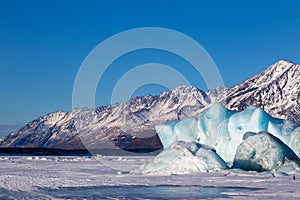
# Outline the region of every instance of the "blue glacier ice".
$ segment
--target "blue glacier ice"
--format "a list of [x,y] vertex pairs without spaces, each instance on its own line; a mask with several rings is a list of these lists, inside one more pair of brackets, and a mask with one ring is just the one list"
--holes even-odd
[[243,138],[243,142],[238,146],[234,160],[233,167],[238,168],[245,170],[266,171],[271,171],[275,170],[279,173],[289,174],[298,170],[300,166],[300,160],[296,154],[285,144],[279,139],[271,134],[267,132],[261,132],[255,133],[251,132],[247,132]]
[[296,154],[299,158],[300,156],[300,127],[299,127],[295,129],[291,134],[288,145]]
[[237,147],[242,143],[244,134],[247,132],[258,132],[263,131],[268,132],[277,137],[287,145],[299,156],[300,150],[300,129],[291,121],[277,119],[273,118],[269,115],[261,108],[251,106],[240,112],[228,110],[220,103],[217,102],[212,104],[209,108],[201,112],[198,116],[190,117],[180,121],[172,121],[165,124],[156,126],[155,129],[165,149],[172,145],[175,141],[195,142],[208,145],[214,148],[224,161],[228,163],[232,163],[236,153]]

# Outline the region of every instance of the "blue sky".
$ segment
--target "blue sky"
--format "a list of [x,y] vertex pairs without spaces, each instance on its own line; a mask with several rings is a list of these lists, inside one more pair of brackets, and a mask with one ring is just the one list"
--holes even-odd
[[[156,1],[66,1],[51,0],[37,1],[29,0],[25,1],[3,0],[0,5],[0,118],[0,124],[25,123],[53,111],[62,110],[69,111],[72,107],[72,90],[77,71],[87,55],[97,44],[115,34],[129,29],[141,27],[163,27],[176,30],[193,38],[205,48],[217,65],[223,78],[225,85],[232,86],[262,71],[268,66],[281,59],[287,59],[300,64],[300,41],[299,37],[300,29],[300,4],[298,0],[278,1]],[[119,65],[129,65],[132,60],[168,59],[166,62],[173,62],[177,60],[171,56],[166,56],[164,52],[156,52],[148,53],[142,51],[121,60]],[[137,94],[157,93],[164,88],[145,87],[139,90]],[[106,95],[97,93],[97,104],[101,105],[108,103]],[[192,83],[201,89],[206,89],[202,81],[195,78]],[[112,87],[115,82],[106,79],[108,87]],[[110,73],[117,76],[119,72],[115,69]],[[182,73],[190,73],[184,67]]]

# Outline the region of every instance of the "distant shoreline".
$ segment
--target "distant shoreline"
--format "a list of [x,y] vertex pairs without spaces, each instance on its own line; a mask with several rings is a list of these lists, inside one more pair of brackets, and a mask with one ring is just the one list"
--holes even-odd
[[150,156],[154,156],[161,152],[161,149],[149,149],[151,148],[143,149],[126,150],[118,149],[95,149],[91,150],[83,149],[69,149],[47,148],[21,148],[19,147],[15,148],[11,147],[3,148],[4,147],[0,148],[0,156],[91,156],[95,155],[112,156],[137,156],[141,155],[145,156],[149,155]]

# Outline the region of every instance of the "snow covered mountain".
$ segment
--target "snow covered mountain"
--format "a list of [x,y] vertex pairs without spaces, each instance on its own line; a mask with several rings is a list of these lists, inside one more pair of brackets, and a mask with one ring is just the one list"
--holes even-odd
[[224,95],[220,96],[218,100],[224,104],[227,108],[235,110],[243,110],[252,105],[262,108],[273,117],[281,119],[289,119],[300,125],[300,65],[298,65],[286,60],[282,60],[270,66],[267,70],[227,90]]
[[135,97],[127,102],[100,107],[93,109],[76,109],[69,112],[55,112],[39,118],[29,123],[19,130],[0,140],[1,146],[8,147],[42,147],[53,148],[76,149],[86,148],[93,149],[114,148],[116,145],[123,149],[159,149],[162,147],[154,129],[155,125],[165,123],[166,121],[179,119],[193,115],[210,104],[210,100],[206,93],[191,86],[183,86],[177,88],[170,92],[164,92],[157,96],[151,96]]
[[4,138],[0,139],[0,146],[9,147],[42,147],[53,148],[76,149],[87,148],[92,149],[120,147],[120,148],[129,150],[140,149],[160,149],[162,145],[155,131],[154,127],[159,124],[163,124],[169,120],[183,119],[189,116],[195,116],[203,110],[207,108],[212,102],[219,101],[228,108],[234,110],[244,110],[250,105],[254,105],[262,108],[273,117],[283,119],[289,119],[300,125],[300,66],[283,60],[276,63],[263,72],[231,88],[217,88],[204,92],[192,86],[182,86],[177,88],[170,92],[165,92],[155,96],[134,97],[127,102],[119,103],[111,105],[99,107],[95,109],[76,109],[69,112],[55,112],[39,118],[29,123],[18,131],[12,133]]

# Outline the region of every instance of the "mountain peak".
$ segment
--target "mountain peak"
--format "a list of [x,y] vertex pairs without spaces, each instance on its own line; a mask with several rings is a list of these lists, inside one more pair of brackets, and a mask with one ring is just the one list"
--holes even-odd
[[264,71],[257,76],[259,76],[265,74],[269,74],[273,77],[280,75],[287,72],[287,71],[291,70],[296,71],[294,70],[299,70],[299,65],[296,64],[291,61],[287,60],[279,60],[279,61],[275,63],[269,67]]
[[198,87],[193,86],[179,86],[172,90],[172,93],[183,93],[196,91],[197,92],[201,91],[197,88]]
[[296,64],[291,61],[287,59],[282,59],[275,63],[276,64],[294,64],[292,65]]
[[[264,108],[271,116],[282,119],[294,119],[294,113],[300,112],[298,107],[298,103],[300,95],[299,91],[300,81],[300,65],[295,64],[290,61],[286,60],[280,60],[266,69],[266,70],[259,74],[253,77],[248,79],[232,88],[222,97],[222,102],[230,109],[238,110],[242,110],[246,109],[249,105],[254,105],[258,107]],[[294,121],[298,124],[300,124],[300,119]]]

